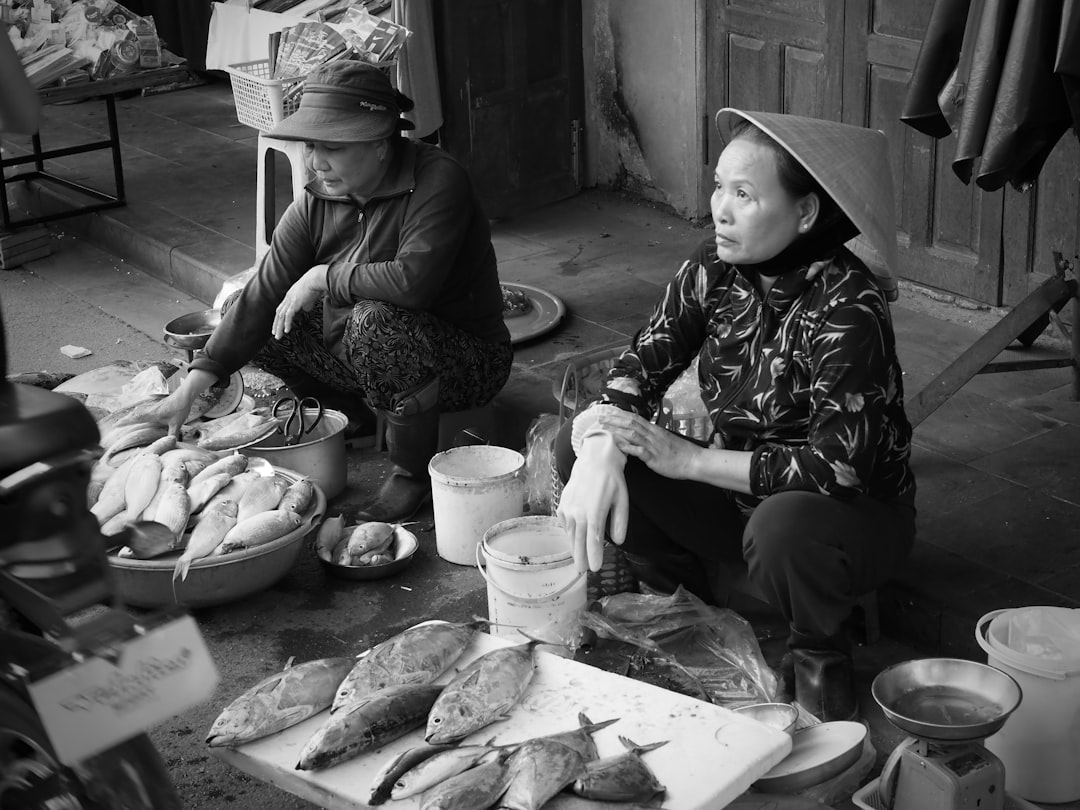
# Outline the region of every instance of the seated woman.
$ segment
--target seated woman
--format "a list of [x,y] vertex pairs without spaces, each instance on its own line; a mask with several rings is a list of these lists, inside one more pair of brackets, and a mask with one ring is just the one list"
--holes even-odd
[[366,403],[386,416],[391,473],[359,518],[392,522],[410,517],[431,494],[426,465],[437,450],[440,411],[466,410],[488,403],[508,380],[513,358],[489,227],[464,169],[439,147],[402,138],[399,131],[412,125],[400,117],[413,103],[395,89],[381,69],[359,61],[337,61],[320,66],[307,77],[300,108],[267,133],[275,138],[302,141],[314,177],[302,199],[291,204],[274,230],[270,248],[254,277],[222,307],[222,319],[181,386],[160,405],[156,416],[178,431],[198,395],[250,361],[281,377],[297,395],[346,398],[344,409],[355,412]]
[[[704,598],[723,600],[721,571],[732,561],[746,560],[750,579],[789,623],[788,653],[780,670],[786,693],[822,720],[849,719],[858,715],[847,626],[855,600],[884,582],[909,552],[915,535],[915,482],[909,467],[911,429],[904,411],[902,383],[888,305],[896,293],[892,186],[884,134],[857,127],[785,115],[723,109],[715,120],[726,145],[716,166],[711,208],[715,233],[680,268],[647,322],[608,374],[601,398],[565,425],[556,444],[557,465],[565,484],[558,511],[580,560],[599,570],[605,536],[620,545],[641,582],[667,592],[681,584]],[[697,356],[700,385],[714,431],[711,441],[698,443],[651,423],[664,391]]]

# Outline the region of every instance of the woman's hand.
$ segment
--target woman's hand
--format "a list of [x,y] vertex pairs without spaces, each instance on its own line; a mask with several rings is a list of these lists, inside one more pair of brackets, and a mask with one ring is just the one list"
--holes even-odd
[[571,542],[578,570],[599,571],[603,563],[603,546],[610,517],[610,532],[613,542],[620,544],[624,541],[627,529],[629,506],[628,493],[623,470],[625,459],[616,449],[610,436],[601,434],[586,438],[569,479],[562,492],[557,513]]
[[610,432],[618,449],[628,456],[638,457],[652,470],[662,476],[673,479],[686,479],[690,477],[690,471],[697,454],[705,451],[700,447],[633,413],[615,410],[604,413],[598,420],[598,425]]
[[138,421],[145,421],[166,426],[171,434],[179,438],[181,429],[187,420],[193,404],[198,397],[212,386],[216,379],[214,375],[202,369],[191,369],[176,390],[139,415]]
[[272,332],[274,338],[280,340],[291,331],[294,317],[302,311],[309,311],[322,300],[327,291],[327,278],[328,264],[314,266],[292,285],[276,309]]

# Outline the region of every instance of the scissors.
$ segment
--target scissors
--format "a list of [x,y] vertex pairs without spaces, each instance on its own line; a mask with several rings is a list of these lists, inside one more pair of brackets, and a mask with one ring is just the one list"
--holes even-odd
[[[299,443],[301,437],[311,432],[320,422],[324,412],[323,407],[315,397],[304,397],[299,399],[292,396],[278,398],[271,410],[271,415],[276,418],[285,417],[279,428],[285,439],[285,444],[289,446]],[[310,409],[315,411],[314,419],[308,422]]]

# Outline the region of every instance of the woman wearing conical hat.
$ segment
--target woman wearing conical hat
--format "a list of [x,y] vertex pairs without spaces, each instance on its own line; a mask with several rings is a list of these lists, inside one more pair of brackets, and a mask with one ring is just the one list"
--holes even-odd
[[[605,537],[620,545],[642,584],[666,592],[682,585],[710,602],[726,599],[719,573],[730,560],[746,560],[751,582],[790,623],[784,695],[825,721],[857,717],[848,625],[855,600],[883,583],[910,551],[915,533],[915,482],[909,467],[911,428],[904,412],[902,381],[887,301],[896,299],[893,196],[885,136],[881,132],[796,116],[723,109],[715,120],[726,147],[717,161],[711,205],[714,232],[678,269],[653,313],[608,374],[602,396],[568,423],[557,441],[557,461],[565,486],[558,509],[579,560],[598,571]],[[695,359],[714,434],[707,443],[684,438],[650,422],[666,390]]]

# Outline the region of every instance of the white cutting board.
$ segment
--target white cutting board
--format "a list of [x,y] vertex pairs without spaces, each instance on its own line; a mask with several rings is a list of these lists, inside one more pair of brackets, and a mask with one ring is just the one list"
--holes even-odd
[[[738,796],[791,752],[791,738],[785,733],[736,712],[538,650],[535,674],[522,698],[509,717],[474,733],[464,742],[478,744],[496,737],[496,743],[508,743],[575,728],[579,710],[595,722],[619,718],[615,723],[593,735],[601,757],[623,752],[618,734],[642,745],[668,739],[670,743],[643,756],[667,791],[662,807],[680,810],[719,810]],[[391,757],[423,741],[424,729],[418,729],[383,747],[321,771],[301,771],[294,769],[304,744],[329,716],[328,709],[291,728],[234,749],[210,748],[214,755],[242,771],[330,810],[365,808],[373,777]],[[456,671],[485,652],[517,642],[478,632],[462,656],[438,682],[447,683]],[[414,810],[420,806],[419,796],[386,803],[388,810]]]

